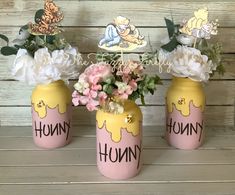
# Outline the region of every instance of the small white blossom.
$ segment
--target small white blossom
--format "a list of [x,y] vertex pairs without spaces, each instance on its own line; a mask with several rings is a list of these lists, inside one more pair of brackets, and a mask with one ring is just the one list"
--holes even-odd
[[27,30],[24,29],[20,30],[19,34],[15,40],[13,40],[14,45],[23,45],[28,37],[30,36],[30,32],[29,34],[28,30]]
[[178,42],[184,45],[188,46],[192,46],[195,40],[196,39],[192,36],[185,34],[181,34],[176,37]]
[[79,93],[83,93],[85,90],[86,89],[89,87],[89,83],[83,79],[79,79],[79,80],[74,86],[74,87]]
[[124,107],[118,103],[112,101],[110,102],[109,103],[109,108],[111,113],[120,114],[122,114],[124,111]]

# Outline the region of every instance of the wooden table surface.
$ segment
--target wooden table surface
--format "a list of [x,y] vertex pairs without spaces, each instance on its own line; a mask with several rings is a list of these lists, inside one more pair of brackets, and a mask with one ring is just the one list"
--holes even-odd
[[144,127],[144,165],[140,174],[136,177],[132,179],[124,181],[116,181],[103,177],[98,171],[96,167],[95,144],[95,126],[78,126],[74,128],[74,137],[72,142],[66,147],[54,150],[43,150],[34,146],[30,127],[0,127],[0,195],[61,195],[94,194],[110,195],[115,194],[140,195],[187,195],[195,194],[205,195],[209,194],[216,195],[230,195],[235,194],[235,131],[234,127],[206,127],[207,136],[204,145],[197,150],[189,151],[177,150],[167,145],[163,137],[163,127],[153,126]]

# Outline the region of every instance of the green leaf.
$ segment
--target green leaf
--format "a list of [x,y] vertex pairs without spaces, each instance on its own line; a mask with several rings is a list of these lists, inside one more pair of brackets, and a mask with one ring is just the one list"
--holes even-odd
[[104,82],[108,84],[110,84],[114,83],[115,78],[113,76],[109,76],[111,77],[106,78]]
[[0,34],[0,38],[7,42],[8,45],[9,41],[8,37],[2,34]]
[[19,31],[19,33],[22,31],[28,30],[29,27],[27,23],[26,25],[22,26]]
[[139,98],[139,92],[137,91],[135,91],[127,98],[134,101],[137,101],[135,100]]
[[13,46],[17,49],[21,49],[19,48],[24,49],[24,46],[20,45],[15,45]]
[[103,87],[104,92],[105,92],[109,95],[111,95],[113,92],[113,86],[108,84],[105,84]]
[[45,45],[45,43],[44,39],[40,38],[42,37],[36,36],[35,37],[35,41],[37,45],[41,46]]
[[146,105],[145,102],[144,96],[145,95],[141,94],[141,101],[142,105]]
[[177,40],[175,36],[171,39],[171,41],[166,44],[160,47],[163,49],[169,52],[173,51],[178,45],[180,45]]
[[54,39],[55,41],[55,36],[53,35],[47,35],[46,38],[46,42],[52,44],[53,44]]
[[19,49],[17,49],[13,47],[5,46],[6,47],[2,47],[1,50],[2,55],[8,56],[11,55],[16,55],[18,50]]
[[169,38],[172,38],[175,32],[175,26],[173,22],[173,21],[170,20],[166,18],[165,19],[164,17],[165,21],[167,27]]
[[35,14],[35,22],[38,23],[39,23],[40,19],[41,19],[43,14],[44,14],[44,9],[39,9]]

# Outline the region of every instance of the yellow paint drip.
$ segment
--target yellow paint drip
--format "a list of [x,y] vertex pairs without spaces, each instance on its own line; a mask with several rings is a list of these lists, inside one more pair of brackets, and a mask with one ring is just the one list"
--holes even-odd
[[69,89],[65,84],[63,81],[60,80],[46,85],[38,85],[33,91],[31,99],[33,108],[38,114],[40,118],[44,118],[47,114],[47,108],[53,109],[57,107],[58,107],[58,109],[61,114],[66,112],[67,110],[67,106],[72,103],[71,102],[71,94]]
[[203,112],[205,108],[205,97],[201,82],[192,81],[191,79],[174,77],[173,80],[172,84],[168,90],[166,100],[167,108],[169,113],[173,113],[173,107],[175,104],[176,109],[181,112],[181,114],[185,116],[189,116],[190,114],[190,101],[196,107],[200,108]]
[[[120,142],[121,140],[121,129],[126,129],[126,131],[130,133],[134,136],[135,136],[139,135],[141,126],[140,124],[142,121],[142,114],[140,109],[133,101],[127,100],[124,103],[124,112],[121,114],[114,114],[106,112],[102,110],[98,110],[96,116],[97,124],[99,129],[103,128],[105,126],[107,130],[111,135],[112,140],[115,142]],[[131,115],[132,117],[132,121],[128,123],[126,119],[126,118]]]

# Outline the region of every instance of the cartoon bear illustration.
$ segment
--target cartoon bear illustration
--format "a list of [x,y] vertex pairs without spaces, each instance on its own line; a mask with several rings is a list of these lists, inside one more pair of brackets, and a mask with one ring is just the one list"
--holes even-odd
[[200,9],[194,12],[194,17],[193,17],[187,21],[179,31],[182,33],[189,35],[193,35],[192,34],[193,29],[201,29],[203,25],[207,24],[208,22],[208,10],[207,8],[204,8]]
[[140,35],[139,31],[134,25],[130,24],[130,20],[122,16],[118,16],[118,17],[114,19],[114,22],[108,25],[107,25],[104,36],[99,43],[102,47],[102,45],[106,44],[107,47],[118,45],[123,41],[128,42],[126,43],[131,43],[139,45],[141,45],[143,42],[144,37]]

